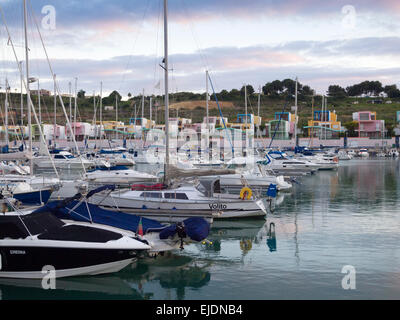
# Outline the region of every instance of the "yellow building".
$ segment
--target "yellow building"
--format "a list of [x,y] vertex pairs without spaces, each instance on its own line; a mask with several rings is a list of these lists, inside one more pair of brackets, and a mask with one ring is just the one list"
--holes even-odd
[[[246,114],[238,114],[236,123],[228,123],[225,125],[229,128],[243,130],[241,131],[248,130],[254,130],[254,127],[260,126],[262,122],[262,118],[254,115],[252,114],[244,115]],[[246,123],[246,117],[247,119],[247,126]]]
[[314,135],[312,136],[319,137],[323,131],[324,136],[326,135],[328,138],[339,134],[341,130],[341,122],[337,120],[337,114],[333,111],[315,111],[313,119],[308,121],[308,128],[307,126],[309,136]]

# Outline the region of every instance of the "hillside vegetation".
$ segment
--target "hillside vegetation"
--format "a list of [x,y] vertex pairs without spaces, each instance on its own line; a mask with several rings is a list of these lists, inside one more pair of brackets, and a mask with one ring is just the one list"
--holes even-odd
[[[395,85],[383,87],[378,81],[366,81],[344,89],[336,85],[330,86],[328,92],[328,110],[335,110],[338,115],[338,119],[346,127],[350,126],[353,112],[362,111],[376,111],[378,119],[384,119],[390,136],[396,123],[396,111],[400,110],[400,92]],[[264,123],[274,118],[275,112],[290,111],[294,103],[295,82],[289,79],[282,81],[277,80],[266,84],[262,89],[260,112]],[[170,117],[178,117],[191,118],[194,123],[201,122],[206,114],[205,101],[205,93],[201,94],[186,92],[170,94]],[[223,114],[232,122],[236,122],[237,114],[245,112],[244,87],[240,90],[234,89],[230,91],[224,90],[216,94]],[[310,87],[298,84],[298,103],[299,127],[304,127],[312,116],[313,104],[314,100],[314,110],[321,110],[322,96],[313,96],[313,91]],[[115,91],[108,97],[103,98],[103,106],[115,106],[115,94],[119,102],[118,117],[120,121],[128,122],[130,118],[135,117],[135,104],[137,117],[141,117],[141,96],[132,97],[127,101],[122,101],[119,93]],[[77,117],[79,121],[92,122],[94,117],[93,97],[85,97],[85,93],[82,89],[79,94]],[[42,122],[54,123],[54,97],[41,97],[42,105]],[[164,123],[164,115],[163,96],[153,96],[153,119],[157,119],[157,123]],[[10,113],[16,123],[20,121],[20,94],[11,94],[11,104]],[[258,95],[251,86],[247,86],[248,100],[248,112],[258,115],[257,105]],[[219,111],[214,95],[210,95],[209,116],[219,116]],[[57,121],[60,125],[65,123],[65,118],[58,99],[57,101]],[[116,120],[115,110],[103,111],[103,120]],[[149,118],[149,97],[145,97],[144,117]],[[69,115],[69,98],[63,97],[64,105]],[[375,98],[351,96],[352,95],[369,95],[373,96],[384,95],[385,97]],[[4,93],[0,93],[1,107],[4,111]],[[97,97],[97,120],[99,120],[99,97]],[[37,96],[33,95],[32,98],[37,110]],[[381,100],[383,104],[373,104],[372,100]],[[354,104],[357,100],[358,104]]]

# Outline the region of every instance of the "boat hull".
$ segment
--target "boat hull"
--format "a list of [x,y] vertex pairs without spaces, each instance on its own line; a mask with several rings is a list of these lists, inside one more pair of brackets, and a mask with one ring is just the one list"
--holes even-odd
[[229,199],[224,200],[223,198],[217,199],[213,202],[205,201],[181,201],[169,202],[164,199],[160,201],[147,198],[140,199],[119,197],[115,194],[105,198],[101,195],[94,195],[89,202],[108,209],[113,210],[117,204],[119,210],[129,213],[139,214],[159,221],[170,222],[172,216],[178,217],[180,221],[193,216],[211,216],[215,219],[221,218],[265,216],[266,212],[265,208],[260,201],[253,201],[239,200],[233,201]]
[[48,190],[41,190],[29,192],[19,193],[14,194],[13,197],[17,200],[26,205],[39,205],[45,203],[47,203],[52,193],[52,190],[46,189]]
[[113,272],[117,272],[131,263],[136,256],[136,251],[127,249],[103,249],[81,248],[34,247],[0,246],[0,253],[1,257],[0,270],[0,277],[13,278],[29,278],[34,279],[43,278],[46,273],[42,271],[45,266],[49,266],[54,267],[56,278],[82,275],[93,275]]

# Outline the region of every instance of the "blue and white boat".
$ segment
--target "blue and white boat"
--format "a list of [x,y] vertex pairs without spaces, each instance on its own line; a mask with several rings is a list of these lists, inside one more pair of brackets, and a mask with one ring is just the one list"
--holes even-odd
[[133,237],[140,237],[148,243],[151,247],[150,252],[159,252],[168,251],[179,248],[183,248],[183,245],[192,242],[200,242],[207,238],[210,230],[210,224],[204,219],[200,217],[192,217],[184,220],[180,223],[170,224],[163,224],[157,221],[136,215],[126,213],[119,211],[112,211],[101,208],[99,206],[88,203],[87,200],[94,195],[102,191],[109,189],[114,190],[116,186],[108,185],[96,189],[91,191],[85,196],[78,194],[73,197],[60,201],[53,201],[34,212],[51,212],[64,221],[73,221],[84,225],[93,223],[105,226],[111,231],[121,233]]

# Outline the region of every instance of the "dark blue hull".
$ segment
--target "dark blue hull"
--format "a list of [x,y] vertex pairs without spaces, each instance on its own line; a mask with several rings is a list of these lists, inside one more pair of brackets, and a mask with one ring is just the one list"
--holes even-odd
[[30,192],[14,194],[13,197],[19,201],[23,204],[28,205],[40,205],[43,203],[47,203],[52,193],[52,190],[48,189],[43,189],[45,190],[41,190]]

